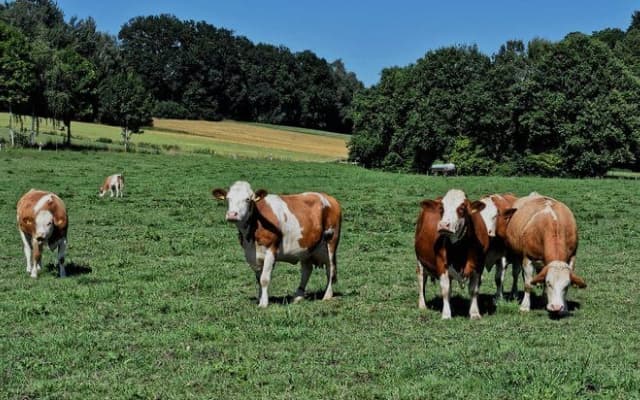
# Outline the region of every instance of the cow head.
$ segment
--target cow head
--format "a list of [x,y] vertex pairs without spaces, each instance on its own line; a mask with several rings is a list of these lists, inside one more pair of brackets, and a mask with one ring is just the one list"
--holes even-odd
[[243,222],[249,219],[254,209],[256,203],[267,195],[266,190],[261,189],[254,193],[249,183],[244,181],[237,181],[232,185],[228,191],[219,188],[211,190],[213,197],[219,200],[227,200],[228,208],[225,219],[229,222]]
[[553,313],[562,315],[568,312],[566,301],[566,295],[569,285],[572,284],[580,288],[585,288],[586,284],[583,279],[576,275],[569,264],[561,261],[553,261],[546,265],[537,276],[532,279],[531,284],[545,283],[545,291],[547,298],[547,310]]
[[467,216],[481,210],[485,205],[479,202],[470,203],[463,191],[456,189],[450,189],[443,198],[423,202],[423,206],[436,207],[440,210],[441,217],[437,225],[438,232],[448,237],[453,244],[465,236],[467,226]]
[[98,191],[98,193],[99,197],[103,197],[106,194],[107,190],[106,190],[102,187],[100,187]]
[[495,205],[497,209],[497,216],[495,226],[495,235],[502,239],[506,239],[506,235],[507,227],[513,215],[517,210],[516,208],[511,208],[513,201],[509,201],[502,196],[498,195],[493,195],[489,197]]
[[34,239],[40,244],[46,242],[53,233],[54,225],[54,217],[52,213],[48,210],[42,210],[37,213],[35,220],[35,230]]
[[498,209],[491,197],[483,197],[480,202],[484,204],[484,208],[480,211],[480,215],[486,227],[489,237],[496,237],[496,227],[498,215]]

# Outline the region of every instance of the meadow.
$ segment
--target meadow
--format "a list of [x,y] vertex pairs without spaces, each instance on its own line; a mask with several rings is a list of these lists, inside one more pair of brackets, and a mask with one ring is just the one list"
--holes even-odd
[[[73,152],[2,150],[0,154],[0,219],[6,228],[0,231],[2,274],[0,281],[0,399],[424,399],[429,398],[500,399],[637,398],[640,391],[639,230],[640,206],[637,181],[478,177],[438,177],[384,173],[342,164],[235,159],[199,154],[129,154],[114,152]],[[481,321],[468,320],[468,289],[453,284],[453,320],[441,321],[437,284],[427,284],[427,311],[418,310],[413,235],[420,199],[437,197],[452,187],[463,188],[471,199],[489,193],[510,191],[523,196],[534,189],[564,201],[574,210],[581,235],[576,269],[589,285],[585,290],[569,289],[571,317],[550,320],[539,288],[530,314],[519,313],[517,302],[505,301],[493,307],[494,275],[485,273],[481,290]],[[257,309],[254,277],[244,260],[235,228],[224,221],[226,205],[212,200],[210,189],[229,185],[240,178],[277,194],[314,190],[329,192],[342,202],[344,216],[343,233],[338,255],[337,297],[329,301],[318,300],[324,288],[324,272],[315,270],[310,280],[308,300],[289,304],[299,279],[299,266],[277,263],[270,288],[271,304],[267,309]],[[27,276],[21,241],[15,228],[15,202],[31,187],[55,191],[66,201],[70,219],[67,279],[57,279],[52,252],[45,252],[44,270],[36,281]],[[124,199],[97,198],[97,190],[105,175],[124,170],[127,184]]]
[[[187,120],[154,119],[154,127],[143,127],[140,134],[131,134],[131,145],[134,151],[151,152],[207,153],[236,158],[259,158],[295,161],[335,161],[347,158],[348,152],[346,145],[349,135],[300,128],[239,122],[226,120],[218,122]],[[73,145],[116,151],[123,151],[120,127],[91,123],[74,121],[71,125],[72,141]],[[66,132],[53,125],[51,120],[40,119],[40,133],[36,141],[43,144],[49,143],[52,148],[61,147],[66,137]],[[0,137],[9,142],[8,128],[8,113],[0,113]],[[25,128],[31,128],[31,119],[26,116],[23,121]]]

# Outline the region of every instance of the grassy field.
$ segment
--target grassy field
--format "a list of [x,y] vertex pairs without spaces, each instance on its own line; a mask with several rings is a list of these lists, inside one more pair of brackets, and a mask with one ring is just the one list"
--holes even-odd
[[[132,139],[133,145],[143,148],[153,148],[173,152],[206,152],[238,158],[256,158],[301,161],[333,161],[347,158],[347,143],[349,136],[340,134],[288,127],[284,127],[228,121],[215,122],[154,119],[154,128],[146,128],[142,134],[133,134]],[[79,145],[96,145],[122,151],[121,138],[121,128],[93,123],[72,122],[72,143]],[[37,140],[41,142],[63,143],[65,132],[55,129],[49,120],[41,119],[41,133]],[[0,127],[8,126],[8,114],[0,112]],[[0,128],[0,136],[8,140],[8,131]],[[25,125],[30,127],[31,119],[26,117]],[[104,144],[110,141],[114,144]]]
[[[636,181],[437,177],[381,173],[346,165],[233,159],[203,155],[160,155],[93,152],[4,151],[0,152],[0,217],[6,229],[0,230],[2,273],[0,290],[0,399],[425,399],[429,398],[502,399],[636,398],[640,392],[640,357],[639,234],[640,203]],[[472,199],[487,193],[511,191],[521,195],[537,190],[565,201],[575,212],[581,233],[577,269],[590,286],[584,290],[569,289],[572,316],[557,321],[547,317],[539,288],[530,314],[522,315],[514,301],[492,306],[493,275],[485,275],[481,293],[481,321],[469,321],[467,290],[453,284],[453,320],[442,322],[436,284],[427,285],[428,311],[418,311],[413,246],[414,223],[421,199],[440,195],[452,187],[463,188]],[[254,187],[282,193],[315,190],[328,191],[342,202],[344,213],[343,235],[339,251],[337,298],[323,303],[313,295],[300,304],[288,304],[299,281],[299,266],[277,264],[270,289],[271,305],[266,309],[257,309],[253,274],[244,261],[235,229],[224,222],[225,205],[211,200],[210,188],[229,185],[236,179],[248,179]],[[57,279],[51,251],[44,254],[47,268],[36,281],[27,276],[21,243],[15,225],[15,202],[30,187],[54,190],[66,201],[70,216],[69,278]],[[106,174],[124,170],[128,182],[124,199],[97,198],[97,188]],[[308,289],[319,294],[324,287],[324,273],[314,270]]]

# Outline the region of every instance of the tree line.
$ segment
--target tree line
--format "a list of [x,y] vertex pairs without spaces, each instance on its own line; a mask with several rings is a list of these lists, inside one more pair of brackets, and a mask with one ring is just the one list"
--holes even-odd
[[430,51],[412,65],[383,69],[379,84],[356,94],[352,105],[354,133],[349,146],[350,157],[368,167],[405,171],[426,172],[435,161],[454,162],[461,174],[483,174],[567,176],[601,176],[613,167],[640,168],[640,12],[635,12],[628,30],[607,29],[590,34],[571,33],[557,43],[537,38],[525,44],[518,40],[508,41],[491,57],[481,53],[476,46],[453,46]]
[[38,118],[50,118],[61,122],[67,130],[67,142],[71,143],[71,120],[93,121],[122,126],[125,134],[152,123],[152,117],[217,120],[225,118],[322,129],[350,133],[352,125],[349,109],[354,93],[364,87],[354,74],[348,71],[340,60],[329,62],[310,51],[293,52],[284,47],[253,43],[229,30],[217,28],[205,22],[183,21],[171,15],[145,16],[135,17],[123,25],[117,37],[98,31],[94,18],[65,20],[63,12],[53,0],[17,0],[0,4],[0,107],[20,121],[20,116],[33,116],[32,139],[38,129]]

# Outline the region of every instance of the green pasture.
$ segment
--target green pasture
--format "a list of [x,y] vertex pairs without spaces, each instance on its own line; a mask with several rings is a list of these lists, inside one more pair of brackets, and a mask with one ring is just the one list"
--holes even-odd
[[[638,183],[627,180],[578,180],[527,178],[437,177],[383,173],[339,164],[234,159],[200,154],[126,154],[121,152],[0,150],[0,219],[6,228],[0,231],[2,274],[0,281],[0,399],[636,399],[640,392],[640,297],[638,293],[640,250]],[[580,239],[576,269],[589,285],[585,290],[569,289],[571,316],[560,320],[549,319],[539,288],[530,314],[519,313],[517,302],[507,301],[492,306],[493,274],[485,273],[481,290],[481,321],[467,319],[469,300],[466,288],[453,284],[453,320],[441,321],[437,284],[427,284],[427,311],[418,310],[413,235],[420,200],[442,195],[451,187],[463,188],[471,199],[489,193],[510,191],[522,196],[534,190],[564,200],[573,210],[579,223]],[[266,310],[256,307],[254,273],[246,266],[235,228],[224,222],[225,205],[212,200],[210,190],[240,179],[251,181],[253,187],[279,193],[324,190],[341,201],[344,213],[343,233],[338,255],[337,297],[330,301],[318,300],[324,288],[324,272],[315,270],[309,282],[309,299],[298,304],[289,304],[299,279],[299,266],[277,263],[270,288],[271,304]],[[52,252],[45,252],[45,267],[37,281],[27,276],[22,244],[15,228],[15,204],[22,193],[33,187],[55,191],[66,201],[70,222],[67,279],[57,279]],[[106,175],[124,170],[127,184],[124,199],[97,198],[97,189]],[[95,136],[110,134],[102,129]]]
[[[233,143],[217,141],[211,138],[182,132],[178,132],[148,127],[142,129],[140,134],[131,134],[131,147],[138,152],[206,153],[235,158],[257,158],[296,161],[327,161],[332,159],[325,156],[286,149],[266,149],[258,145],[254,146],[241,143]],[[78,122],[73,121],[71,125],[72,142],[74,145],[119,151],[123,151],[124,147],[122,143],[121,128],[96,123]],[[53,126],[51,120],[41,119],[40,133],[37,138],[37,142],[44,144],[50,143],[62,145],[66,137],[66,130],[60,130]],[[297,132],[301,134],[301,141],[308,134],[338,137],[346,137],[343,135],[300,128],[286,127],[263,124],[253,124],[247,123],[247,126],[255,126],[270,127],[274,129]],[[0,137],[9,142],[8,125],[8,113],[0,113]],[[31,129],[31,117],[24,117],[24,128]]]

